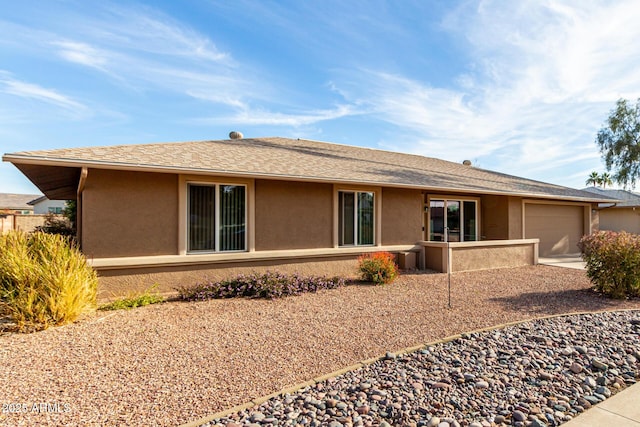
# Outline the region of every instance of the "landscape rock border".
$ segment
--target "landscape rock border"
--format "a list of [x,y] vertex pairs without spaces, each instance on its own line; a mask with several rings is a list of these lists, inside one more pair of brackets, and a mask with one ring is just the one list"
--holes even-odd
[[[455,340],[477,334],[501,330],[513,326],[517,326],[530,322],[547,320],[570,316],[595,315],[609,313],[640,312],[638,309],[620,309],[618,310],[611,310],[571,312],[546,316],[527,318],[529,319],[505,323],[449,336],[432,342],[413,346],[368,359],[332,372],[292,386],[286,387],[279,391],[254,399],[250,401],[182,425],[179,427],[196,427],[204,425],[214,420],[223,418],[259,406],[272,399],[295,393],[307,387],[316,385],[325,381],[357,370],[368,366],[380,361],[390,360],[438,345],[448,343]],[[522,423],[527,417],[517,408],[514,412],[514,418],[522,417]],[[594,359],[595,366],[601,363],[598,359]],[[576,373],[577,367],[572,366],[571,370]],[[476,387],[482,388],[483,386],[476,383]]]

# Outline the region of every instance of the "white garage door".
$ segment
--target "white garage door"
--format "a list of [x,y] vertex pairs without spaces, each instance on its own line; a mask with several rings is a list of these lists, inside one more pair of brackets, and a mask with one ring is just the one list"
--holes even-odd
[[540,204],[525,203],[525,238],[536,238],[540,239],[539,250],[540,257],[575,253],[579,252],[577,245],[584,232],[584,206]]

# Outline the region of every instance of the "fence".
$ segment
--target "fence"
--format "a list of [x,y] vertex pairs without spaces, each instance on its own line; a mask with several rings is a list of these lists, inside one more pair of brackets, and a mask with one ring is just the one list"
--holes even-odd
[[0,214],[0,233],[4,234],[12,230],[18,230],[26,232],[32,232],[36,227],[44,225],[47,215],[37,215],[31,214],[27,215],[13,214]]

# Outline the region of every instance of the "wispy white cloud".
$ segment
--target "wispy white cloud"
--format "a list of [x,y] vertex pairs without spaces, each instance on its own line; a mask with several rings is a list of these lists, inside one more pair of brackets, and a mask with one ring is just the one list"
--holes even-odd
[[485,164],[519,175],[545,171],[550,174],[572,162],[595,162],[599,155],[592,141],[606,114],[619,97],[637,98],[640,94],[640,75],[637,71],[640,55],[640,3],[630,0],[617,2],[533,0],[510,2],[488,0],[466,2],[443,20],[443,29],[469,46],[466,72],[452,77],[451,85],[445,87],[379,70],[357,71],[358,80],[347,70],[332,83],[350,100],[367,106],[375,117],[395,125],[413,141],[418,138],[421,143],[404,146],[396,142],[396,148],[449,159],[478,158]]
[[53,48],[53,52],[64,61],[89,68],[107,75],[112,82],[125,89],[137,92],[149,90],[174,93],[233,107],[239,106],[239,95],[250,92],[260,94],[259,85],[253,85],[251,76],[237,69],[238,65],[230,53],[219,50],[210,38],[177,21],[168,15],[150,7],[132,6],[126,7],[107,2],[92,15],[80,15],[72,14],[60,19],[73,21],[73,25],[60,26],[50,28],[46,37],[40,37],[37,42],[45,49]]
[[101,51],[85,43],[72,41],[54,41],[50,43],[58,49],[58,54],[64,59],[68,61],[93,68],[102,71],[106,71],[105,67],[109,64],[109,53]]
[[238,124],[250,126],[262,125],[275,126],[289,126],[298,127],[354,115],[359,114],[354,108],[348,105],[340,105],[332,109],[318,110],[289,113],[272,112],[261,108],[255,109],[246,106],[233,115],[217,117],[195,119],[190,122],[201,124]]
[[75,113],[83,113],[88,111],[88,107],[66,95],[62,94],[55,90],[42,87],[36,84],[31,83],[18,80],[11,77],[10,73],[0,70],[0,92],[22,98],[31,99],[54,105]]
[[107,18],[100,21],[92,21],[87,31],[102,40],[108,41],[120,47],[159,55],[186,58],[190,60],[196,59],[224,64],[226,66],[234,66],[234,61],[230,54],[219,50],[211,39],[184,25],[167,15],[149,7],[123,7],[108,3],[106,7],[107,13]]

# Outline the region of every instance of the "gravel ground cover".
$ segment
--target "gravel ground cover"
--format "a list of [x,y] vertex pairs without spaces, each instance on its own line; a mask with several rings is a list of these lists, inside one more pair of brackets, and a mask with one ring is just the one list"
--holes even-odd
[[188,422],[372,357],[452,335],[498,324],[559,313],[640,308],[640,300],[616,301],[603,298],[589,290],[589,283],[583,271],[544,266],[528,267],[453,274],[452,279],[452,308],[447,308],[447,276],[442,274],[406,274],[389,286],[356,285],[276,300],[254,300],[238,299],[197,302],[173,302],[113,313],[99,312],[75,324],[27,335],[8,333],[0,334],[0,402],[5,410],[0,413],[0,425],[175,425]]
[[371,426],[486,427],[504,425],[540,427],[560,425],[636,381],[640,367],[640,310],[577,315],[537,320],[487,332],[468,333],[457,339],[398,356],[388,353],[385,358],[367,366],[307,387],[297,392],[272,398],[257,407],[240,411],[207,423],[202,426],[237,427],[244,424],[280,426]]

